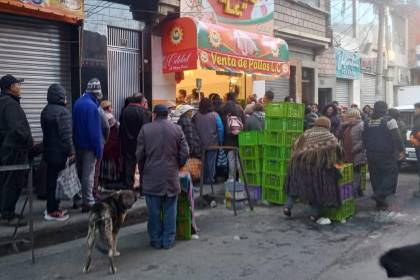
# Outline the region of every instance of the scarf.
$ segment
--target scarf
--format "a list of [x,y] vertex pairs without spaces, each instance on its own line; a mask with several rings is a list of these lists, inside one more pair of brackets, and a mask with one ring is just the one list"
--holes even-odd
[[326,128],[320,127],[313,127],[305,132],[302,136],[299,137],[294,146],[294,152],[291,164],[296,167],[302,167],[308,169],[312,167],[323,168],[333,168],[336,163],[341,161],[343,153],[341,147],[339,146],[337,138]]

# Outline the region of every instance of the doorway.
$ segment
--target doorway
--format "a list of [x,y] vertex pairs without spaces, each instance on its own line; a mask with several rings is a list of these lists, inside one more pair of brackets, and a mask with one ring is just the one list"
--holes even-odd
[[332,103],[332,88],[319,88],[318,91],[318,101],[319,109],[321,110],[327,105]]

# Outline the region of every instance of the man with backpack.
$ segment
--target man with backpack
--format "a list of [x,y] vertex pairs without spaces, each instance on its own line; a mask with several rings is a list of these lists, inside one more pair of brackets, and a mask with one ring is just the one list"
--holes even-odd
[[[243,130],[245,121],[245,115],[243,110],[241,106],[236,102],[237,94],[233,92],[229,92],[227,97],[227,101],[222,110],[222,118],[225,128],[224,146],[228,146],[239,147],[238,138],[239,133]],[[235,151],[228,151],[229,173],[229,181],[233,181],[236,179],[235,160]],[[239,168],[239,163],[240,162],[236,163],[236,167]]]
[[387,210],[388,206],[386,200],[388,196],[395,194],[398,180],[398,160],[404,153],[404,149],[396,120],[387,115],[387,104],[382,101],[377,101],[374,106],[374,112],[369,120],[365,121],[363,136],[363,141],[366,148],[370,177],[374,193],[372,197],[376,204],[378,210]]

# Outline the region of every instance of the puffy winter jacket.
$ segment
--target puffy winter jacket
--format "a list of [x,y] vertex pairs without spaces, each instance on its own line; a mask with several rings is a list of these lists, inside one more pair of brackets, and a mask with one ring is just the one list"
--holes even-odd
[[20,152],[24,151],[28,152],[32,148],[33,142],[32,136],[28,121],[24,112],[20,105],[20,99],[6,92],[2,92],[0,96],[0,161],[6,161],[8,157],[12,156],[16,150]]
[[41,113],[41,125],[43,133],[44,157],[47,163],[58,164],[65,162],[67,158],[75,153],[72,134],[72,120],[71,115],[65,104],[66,93],[64,87],[57,85],[53,85],[48,89],[47,99],[48,103]]
[[78,99],[74,105],[73,110],[73,129],[75,145],[77,148],[85,150],[92,151],[98,159],[102,158],[103,150],[103,140],[102,123],[100,114],[98,108],[98,102],[95,96],[90,93],[86,93]]

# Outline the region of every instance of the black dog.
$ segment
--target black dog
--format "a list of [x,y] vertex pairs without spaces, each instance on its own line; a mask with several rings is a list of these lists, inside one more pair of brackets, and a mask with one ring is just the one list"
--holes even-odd
[[116,273],[116,267],[114,261],[114,256],[119,256],[119,253],[116,248],[117,246],[117,235],[126,217],[127,212],[137,200],[135,193],[132,191],[118,191],[113,193],[108,197],[93,205],[90,213],[89,224],[89,231],[87,237],[88,250],[86,263],[83,271],[88,273],[91,267],[91,256],[96,240],[96,248],[101,252],[107,254],[110,262],[110,273]]
[[399,278],[407,276],[410,276],[417,280],[420,280],[420,244],[416,244],[418,245],[414,245],[393,249],[392,249],[383,255],[380,259],[380,264],[387,272],[388,278]]

